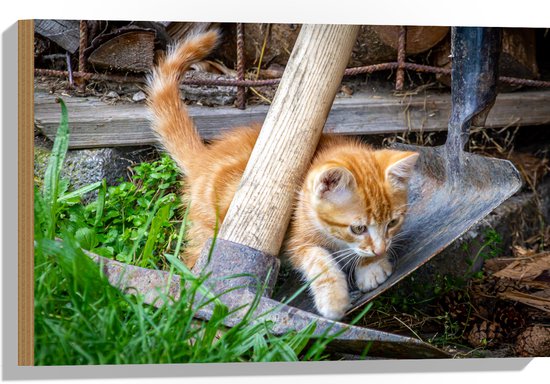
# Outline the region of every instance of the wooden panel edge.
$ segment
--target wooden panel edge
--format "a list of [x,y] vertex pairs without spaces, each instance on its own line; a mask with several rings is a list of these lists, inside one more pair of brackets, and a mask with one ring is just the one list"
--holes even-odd
[[[406,132],[429,132],[446,130],[450,113],[450,94],[433,94],[404,99],[388,98],[371,98],[360,95],[352,99],[336,99],[324,127],[324,133],[351,135],[386,134]],[[150,129],[144,105],[119,106],[101,105],[96,99],[78,100],[68,98],[66,101],[71,123],[72,134],[69,144],[69,149],[148,145],[156,145],[158,141]],[[550,117],[546,107],[550,98],[550,91],[539,90],[499,94],[486,122],[486,128],[501,128],[507,126],[524,126],[548,124]],[[267,112],[267,106],[248,107],[244,112],[231,107],[219,107],[215,108],[190,106],[189,111],[203,139],[212,139],[222,132],[235,127],[263,121]],[[55,96],[38,92],[35,96],[36,104],[36,125],[51,141],[55,138],[59,117],[58,109],[53,113],[44,113],[45,109],[54,105]],[[104,109],[109,109],[109,113],[93,122],[94,117],[87,113],[84,120],[80,114],[87,104],[95,106],[92,110],[96,113]]]
[[34,90],[34,76],[33,72],[34,62],[34,20],[18,20],[18,27],[18,366],[29,366],[34,365],[34,259],[33,248],[34,232],[33,228],[34,224],[33,207],[34,203],[33,188],[33,165],[34,159],[33,152]]

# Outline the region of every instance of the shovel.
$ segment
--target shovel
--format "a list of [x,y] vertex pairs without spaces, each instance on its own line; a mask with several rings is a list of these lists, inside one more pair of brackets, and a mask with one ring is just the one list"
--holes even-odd
[[465,151],[468,141],[469,132],[472,127],[482,127],[496,98],[497,65],[500,47],[500,30],[495,28],[454,27],[452,31],[452,108],[446,143],[438,147],[398,146],[407,150],[418,151],[420,155],[414,175],[411,179],[409,201],[410,207],[402,230],[405,237],[397,254],[394,272],[387,281],[376,289],[356,298],[350,311],[354,311],[413,272],[441,251],[521,188],[522,183],[519,172],[509,161],[476,155]]
[[[298,115],[288,108],[310,107],[303,97],[318,97],[317,92],[283,91],[285,84],[296,85],[294,81],[282,81],[275,99],[282,103],[291,103],[286,109],[274,102],[270,111],[276,113],[277,119],[267,118],[242,180],[214,246],[208,243],[203,250],[201,260],[210,259],[205,269],[211,274],[213,292],[231,292],[221,296],[229,308],[239,308],[254,301],[257,282],[266,282],[266,289],[258,303],[257,313],[269,313],[265,318],[274,322],[276,332],[301,329],[311,322],[316,322],[318,336],[327,330],[342,332],[331,345],[346,351],[360,350],[370,343],[370,354],[374,356],[400,358],[427,358],[446,357],[446,353],[419,340],[333,321],[317,316],[309,298],[293,300],[289,305],[284,305],[281,293],[271,294],[280,262],[273,255],[277,253],[285,227],[284,220],[275,220],[274,215],[280,212],[270,200],[278,198],[282,201],[291,194],[283,192],[274,193],[274,184],[267,183],[268,188],[263,188],[267,174],[262,166],[272,169],[273,162],[287,167],[276,176],[278,189],[290,184],[283,181],[295,167],[296,159],[280,154],[294,145],[284,145],[283,140],[293,133],[297,135],[295,145],[309,141],[303,139],[305,132],[319,132],[322,124],[310,129],[303,124],[319,114],[304,108]],[[402,230],[407,238],[395,265],[395,271],[385,283],[371,292],[354,296],[351,313],[410,274],[442,250],[519,189],[522,185],[519,173],[510,162],[478,156],[464,151],[471,126],[482,126],[496,97],[497,66],[500,41],[500,30],[490,28],[453,28],[452,35],[453,71],[452,107],[447,144],[435,148],[409,147],[403,148],[421,153],[410,186],[410,208]],[[303,52],[303,57],[316,64],[328,52],[334,52],[351,38],[347,38],[329,47],[320,47],[326,40],[315,35],[319,32],[340,29],[337,33],[353,35],[349,27],[307,26],[301,32],[311,33],[310,37],[298,40],[293,54]],[[318,87],[320,79],[331,85],[338,84],[340,80],[333,69],[318,76],[305,72],[291,60],[284,75]],[[206,319],[212,317],[208,310],[197,311],[197,316]],[[244,315],[235,311],[235,316],[227,322],[229,327]],[[262,145],[278,145],[277,150],[265,151]],[[291,128],[287,123],[292,120],[286,113],[299,118]],[[324,52],[315,61],[310,58],[320,52]],[[324,68],[334,60],[325,58]],[[347,57],[347,51],[338,53],[338,57]],[[310,74],[316,81],[304,80]],[[274,230],[273,221],[282,224]],[[262,134],[269,139],[262,142]],[[324,106],[331,107],[328,99]],[[288,99],[299,94],[294,101]],[[306,52],[305,46],[313,48]],[[312,115],[303,117],[308,111]]]
[[[369,347],[369,356],[399,358],[435,358],[450,357],[447,353],[419,340],[325,319],[315,314],[306,299],[285,304],[276,296],[270,298],[279,267],[278,253],[290,215],[293,183],[291,179],[297,168],[306,166],[317,142],[334,96],[358,30],[355,26],[303,26],[271,110],[273,118],[267,118],[238,190],[216,240],[206,244],[196,270],[206,269],[210,277],[208,283],[232,311],[224,325],[231,327],[243,319],[250,303],[257,303],[255,312],[274,324],[273,332],[278,334],[301,329],[315,322],[315,336],[331,333],[335,338],[329,346],[344,353],[363,353]],[[409,237],[397,260],[394,272],[384,284],[375,290],[356,297],[350,312],[360,307],[420,267],[519,189],[521,185],[519,174],[510,162],[473,155],[464,151],[470,127],[482,125],[495,99],[496,69],[500,38],[498,29],[470,28],[454,28],[453,33],[453,107],[447,143],[439,148],[406,147],[421,154],[410,188],[410,208],[403,230]],[[151,272],[163,282],[170,281],[168,272],[140,271],[135,267],[126,267],[125,275],[137,277],[127,283],[142,293],[151,293]],[[117,265],[109,275],[122,288],[126,284]],[[207,320],[212,317],[211,307],[197,309],[196,317]],[[330,85],[330,91],[323,95],[320,91],[320,83],[325,90]],[[265,290],[257,291],[260,282],[265,282]],[[273,175],[274,183],[270,183],[267,174]],[[173,284],[178,289],[180,282],[178,278]],[[139,282],[144,282],[146,287],[140,288]]]

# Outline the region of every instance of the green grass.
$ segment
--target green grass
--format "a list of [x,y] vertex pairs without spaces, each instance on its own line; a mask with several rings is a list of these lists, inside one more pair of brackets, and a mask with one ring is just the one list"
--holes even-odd
[[[61,100],[62,118],[42,188],[35,187],[35,365],[117,364],[213,362],[297,361],[326,359],[325,346],[335,335],[314,338],[315,324],[311,324],[303,329],[276,336],[272,332],[273,323],[252,315],[258,300],[251,304],[247,314],[237,325],[227,329],[223,324],[230,312],[203,283],[206,276],[193,276],[177,258],[188,222],[177,193],[180,187],[175,166],[168,157],[134,167],[132,180],[108,187],[103,181],[71,192],[67,181],[61,179],[60,175],[69,139],[67,111]],[[179,301],[165,297],[158,308],[145,304],[141,296],[125,294],[110,285],[98,266],[85,254],[84,250],[143,267],[164,269],[181,275],[184,282]],[[213,315],[209,321],[199,321],[194,316],[197,309],[206,304],[213,304]],[[97,197],[84,205],[82,197],[97,190]],[[201,302],[205,296],[211,300]]]
[[110,285],[94,264],[68,236],[62,243],[54,240],[42,240],[36,248],[35,318],[35,364],[40,365],[116,364],[257,361],[283,361],[316,360],[324,358],[324,339],[317,339],[308,347],[314,328],[313,324],[298,332],[291,332],[281,336],[273,336],[270,331],[272,324],[248,317],[229,330],[222,324],[230,311],[222,304],[216,304],[210,322],[194,320],[195,308],[202,306],[196,303],[200,296],[197,292],[202,286],[200,282],[181,292],[181,299],[177,301],[168,300],[158,309],[143,303],[141,296],[126,295]]

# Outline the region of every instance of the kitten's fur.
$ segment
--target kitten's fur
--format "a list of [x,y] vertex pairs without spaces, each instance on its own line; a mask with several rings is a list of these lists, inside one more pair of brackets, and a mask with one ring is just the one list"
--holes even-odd
[[[407,185],[418,154],[391,150],[375,150],[352,138],[322,136],[313,160],[298,194],[286,248],[291,262],[311,284],[310,288],[318,310],[323,316],[334,319],[342,318],[350,303],[346,274],[342,268],[350,265],[357,286],[363,291],[372,290],[385,281],[392,272],[392,266],[387,255],[392,240],[401,227],[407,204]],[[187,177],[185,196],[192,202],[189,217],[192,224],[188,234],[189,244],[183,256],[188,267],[194,265],[206,240],[213,235],[217,213],[220,224],[224,219],[259,133],[260,125],[237,128],[206,145],[202,141],[180,97],[179,80],[189,66],[205,57],[214,47],[218,39],[217,31],[210,31],[191,38],[175,46],[153,71],[149,79],[148,104],[153,113],[152,120],[154,130],[167,150]]]

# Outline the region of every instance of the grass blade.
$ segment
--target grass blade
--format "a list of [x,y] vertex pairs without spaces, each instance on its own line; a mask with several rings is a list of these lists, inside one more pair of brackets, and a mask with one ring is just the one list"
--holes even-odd
[[103,216],[103,213],[105,205],[105,201],[107,190],[106,182],[104,178],[101,183],[101,187],[98,192],[97,203],[95,220],[94,221],[94,226],[97,227],[100,223]]
[[99,181],[92,184],[85,186],[74,191],[66,194],[61,195],[63,196],[58,197],[57,201],[58,203],[66,201],[71,199],[75,197],[81,197],[85,194],[93,191],[97,189],[102,185],[102,181]]
[[44,184],[43,195],[49,224],[46,235],[48,238],[53,239],[55,232],[56,225],[57,203],[59,195],[59,186],[61,170],[68,148],[69,139],[68,118],[67,108],[62,100],[59,98],[56,100],[60,103],[61,109],[61,119],[46,170],[44,178]]
[[157,241],[158,234],[159,234],[163,224],[167,221],[170,211],[170,205],[165,205],[160,208],[157,212],[152,221],[147,240],[140,259],[137,265],[144,267],[148,267],[149,263],[153,256],[153,249]]

